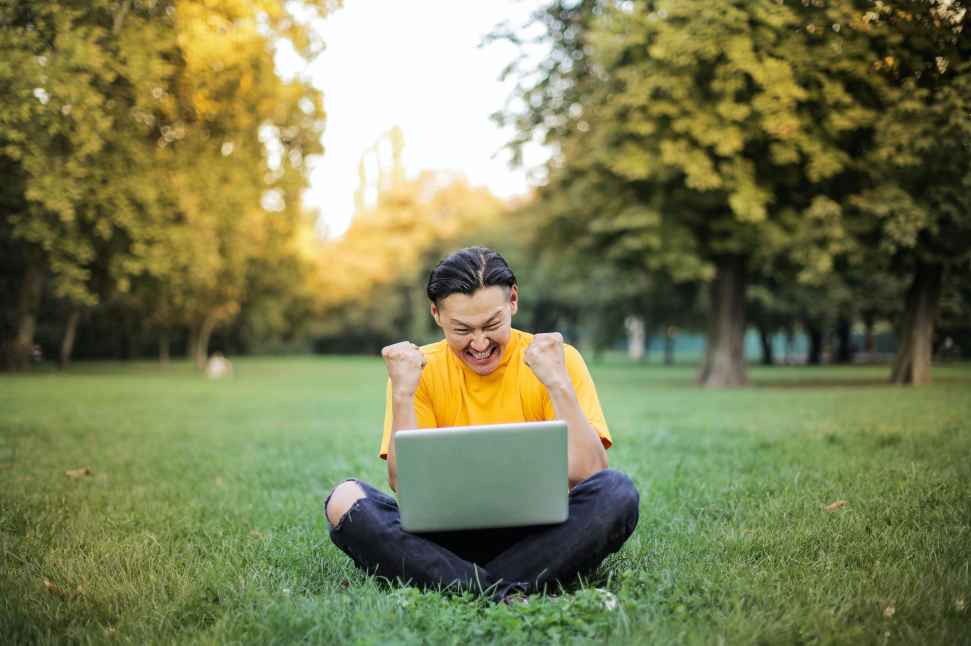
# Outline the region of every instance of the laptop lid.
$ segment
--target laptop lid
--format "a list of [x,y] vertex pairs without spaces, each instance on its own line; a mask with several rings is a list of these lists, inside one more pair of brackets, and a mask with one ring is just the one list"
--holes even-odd
[[567,424],[562,421],[551,421],[399,431],[394,435],[398,496],[402,528],[410,532],[489,528],[558,523],[567,520],[568,513]]

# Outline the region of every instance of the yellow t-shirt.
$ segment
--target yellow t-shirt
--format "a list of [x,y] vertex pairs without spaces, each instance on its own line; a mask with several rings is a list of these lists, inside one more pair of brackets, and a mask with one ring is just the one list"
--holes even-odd
[[[523,355],[532,338],[531,334],[513,329],[511,338],[496,370],[485,376],[475,373],[449,349],[445,340],[421,347],[427,359],[415,396],[415,408],[419,428],[426,428],[552,420],[556,418],[548,391],[524,362]],[[599,435],[605,448],[610,448],[612,441],[591,376],[580,353],[572,346],[564,344],[565,363],[580,405],[587,419]],[[391,384],[388,380],[384,432],[379,455],[386,460],[392,427]]]

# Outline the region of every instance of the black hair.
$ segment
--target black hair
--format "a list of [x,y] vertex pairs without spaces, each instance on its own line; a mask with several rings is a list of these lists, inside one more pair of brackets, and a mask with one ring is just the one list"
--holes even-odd
[[440,261],[430,273],[426,289],[429,300],[436,304],[446,297],[454,293],[472,294],[481,287],[502,286],[508,289],[517,284],[516,278],[503,257],[493,250],[479,245],[458,250]]

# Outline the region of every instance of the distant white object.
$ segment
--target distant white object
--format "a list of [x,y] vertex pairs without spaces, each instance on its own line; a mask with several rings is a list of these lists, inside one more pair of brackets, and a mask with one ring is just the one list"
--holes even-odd
[[219,352],[215,352],[209,359],[206,366],[206,376],[211,379],[218,379],[231,376],[233,375],[233,370],[232,363]]
[[635,361],[643,360],[644,355],[646,338],[644,318],[632,315],[625,318],[624,322],[628,337],[628,357]]

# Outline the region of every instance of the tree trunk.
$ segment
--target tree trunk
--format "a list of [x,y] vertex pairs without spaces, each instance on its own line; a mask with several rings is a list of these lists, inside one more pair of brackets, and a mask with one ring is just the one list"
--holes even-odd
[[591,341],[592,339],[592,356],[594,362],[599,363],[603,358],[605,352],[610,349],[612,339],[608,333],[607,327],[604,323],[605,316],[605,312],[601,311],[594,317],[592,324]]
[[122,361],[128,361],[135,358],[137,345],[136,340],[136,325],[131,314],[126,313],[121,316],[121,333],[120,344],[117,349],[117,358]]
[[785,326],[785,343],[783,364],[787,365],[791,365],[794,361],[793,357],[795,350],[796,331],[791,323]]
[[747,383],[744,353],[746,270],[744,256],[731,255],[717,258],[715,278],[709,286],[710,300],[709,322],[704,365],[699,376],[699,383],[708,388],[715,388],[739,386]]
[[943,269],[942,265],[917,262],[912,284],[906,296],[905,309],[901,318],[899,344],[890,380],[894,384],[911,384],[916,385],[929,384],[931,380],[932,341],[943,277]]
[[852,363],[854,354],[851,335],[852,329],[852,323],[848,318],[842,317],[837,321],[837,348],[835,356],[835,363],[840,364],[847,364]]
[[806,320],[805,325],[809,342],[809,347],[807,361],[808,365],[819,365],[822,363],[823,341],[823,335],[821,327],[818,322],[810,320]]
[[81,313],[80,308],[76,307],[71,307],[66,324],[65,330],[60,349],[59,364],[61,369],[67,368],[70,363],[76,336],[76,332]]
[[164,329],[160,332],[159,339],[159,360],[161,364],[166,365],[169,363],[170,357],[170,335],[168,329]]
[[760,324],[758,327],[762,352],[762,364],[768,366],[775,365],[772,339],[772,334],[765,325]]
[[199,326],[195,324],[191,324],[189,330],[189,334],[187,344],[187,357],[194,362],[197,352],[199,333]]
[[206,363],[208,356],[208,344],[212,333],[216,325],[217,319],[214,315],[208,315],[199,326],[193,350],[193,357],[197,368],[201,371],[205,370]]
[[4,345],[4,362],[7,368],[15,371],[29,368],[33,352],[36,317],[43,292],[45,271],[39,254],[33,253],[28,256],[17,306],[14,334]]
[[874,331],[875,325],[875,317],[871,314],[863,314],[864,330],[864,350],[868,355],[872,355],[876,349],[876,343]]
[[669,326],[665,326],[664,347],[664,365],[669,366],[674,365],[676,335],[673,326],[667,325]]

